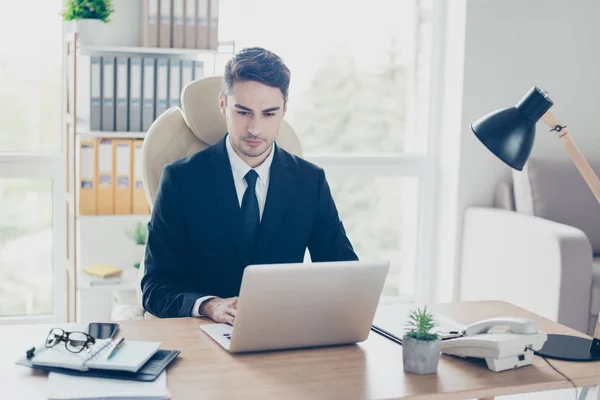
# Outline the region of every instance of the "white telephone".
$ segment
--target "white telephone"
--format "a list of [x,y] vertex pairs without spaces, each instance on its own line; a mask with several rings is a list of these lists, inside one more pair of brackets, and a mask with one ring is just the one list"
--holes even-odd
[[[441,348],[443,354],[467,357],[484,358],[490,370],[497,372],[533,364],[534,351],[541,349],[547,339],[546,333],[538,331],[536,321],[522,318],[494,318],[481,321],[466,327],[461,333],[460,337],[442,341]],[[495,327],[509,327],[502,331],[488,332]]]

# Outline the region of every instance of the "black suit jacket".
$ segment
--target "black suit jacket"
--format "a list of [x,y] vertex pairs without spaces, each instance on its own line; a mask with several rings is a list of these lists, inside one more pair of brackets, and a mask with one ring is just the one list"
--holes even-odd
[[227,136],[219,143],[189,157],[175,161],[164,167],[148,230],[149,234],[145,258],[145,274],[141,282],[144,309],[158,317],[190,317],[197,298],[209,295],[225,298],[239,295],[243,270],[250,264],[298,263],[303,261],[306,248],[310,251],[312,262],[358,260],[340,220],[322,169],[275,146],[266,201],[261,222],[257,232],[257,244],[253,250],[244,240],[242,229],[242,216],[226,148]]

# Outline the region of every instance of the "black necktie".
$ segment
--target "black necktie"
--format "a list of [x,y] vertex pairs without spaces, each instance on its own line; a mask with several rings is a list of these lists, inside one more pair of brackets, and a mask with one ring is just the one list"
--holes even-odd
[[260,220],[259,208],[258,201],[255,190],[258,175],[255,170],[251,170],[244,176],[248,186],[243,196],[241,208],[243,219],[244,230],[246,235],[247,242],[252,250],[254,248],[256,231],[258,227]]

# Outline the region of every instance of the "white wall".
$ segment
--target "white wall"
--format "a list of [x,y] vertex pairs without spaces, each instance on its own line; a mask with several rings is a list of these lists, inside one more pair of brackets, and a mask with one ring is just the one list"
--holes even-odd
[[[600,2],[596,0],[466,0],[461,11],[460,2],[449,1],[452,13],[465,16],[464,28],[449,25],[449,29],[464,30],[463,48],[456,41],[449,43],[456,48],[448,56],[446,63],[457,64],[464,63],[464,75],[449,78],[461,81],[461,88],[454,87],[445,95],[458,96],[445,102],[446,113],[459,113],[461,121],[447,126],[441,152],[453,152],[452,146],[460,148],[453,166],[457,172],[453,174],[441,168],[442,192],[439,198],[446,199],[440,206],[441,231],[447,235],[454,233],[455,241],[446,236],[438,246],[437,301],[451,301],[456,291],[454,279],[458,270],[462,215],[468,206],[488,206],[492,204],[495,184],[509,170],[480,144],[469,128],[469,124],[490,111],[515,105],[530,88],[535,85],[547,91],[555,104],[550,111],[569,127],[571,134],[588,159],[600,158],[600,129],[596,120],[600,110],[600,47],[597,42],[600,35]],[[559,139],[539,122],[533,156],[567,157]],[[444,186],[457,188],[455,193],[448,193]],[[447,215],[457,215],[455,222]],[[458,41],[461,35],[453,32]]]

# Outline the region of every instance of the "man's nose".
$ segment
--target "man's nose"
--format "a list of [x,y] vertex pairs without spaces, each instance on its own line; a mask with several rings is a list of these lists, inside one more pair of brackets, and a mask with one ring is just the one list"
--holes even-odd
[[253,135],[256,136],[260,134],[262,130],[262,121],[261,117],[252,117],[247,127],[248,134],[249,133]]

